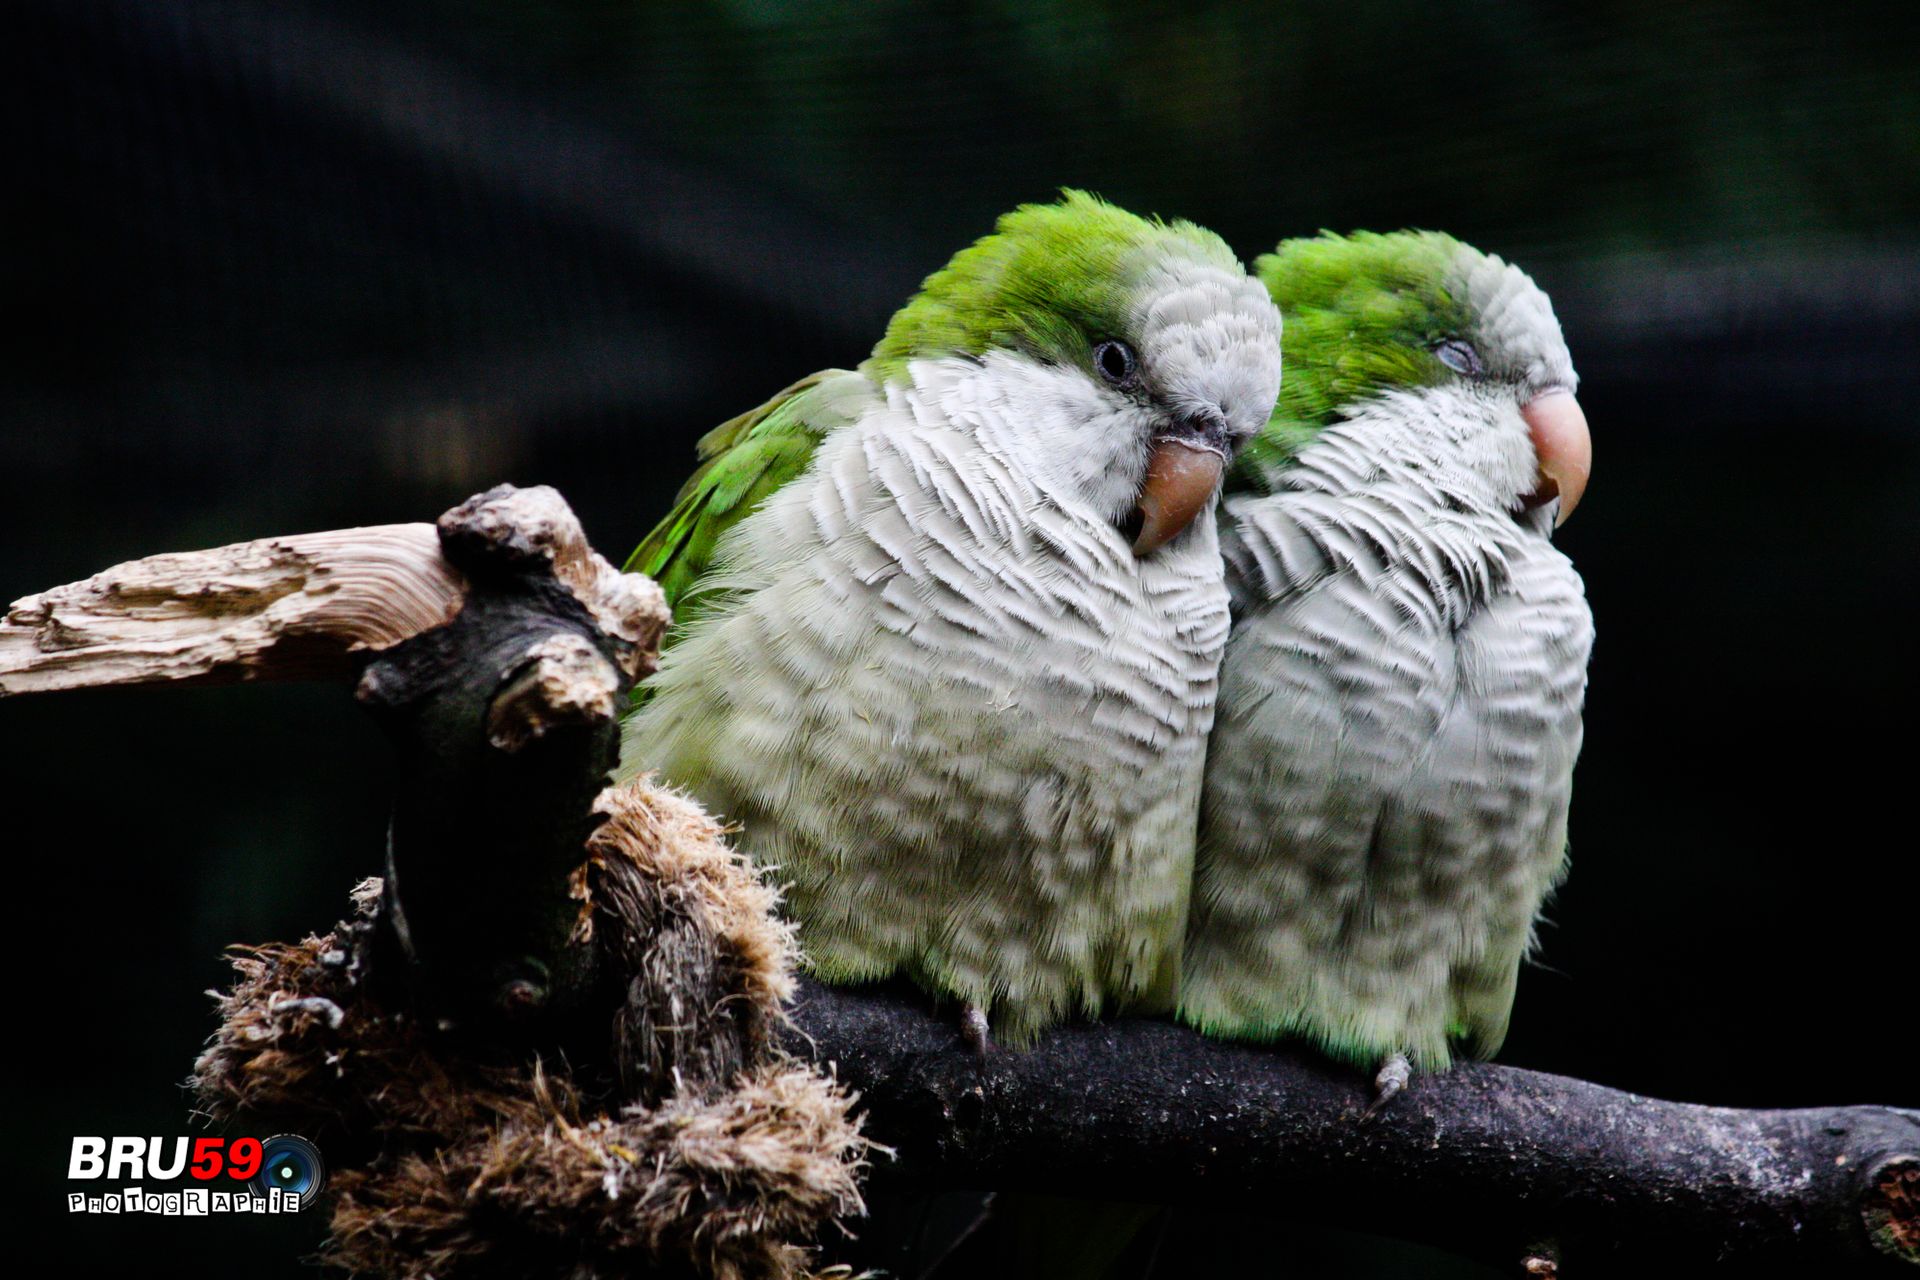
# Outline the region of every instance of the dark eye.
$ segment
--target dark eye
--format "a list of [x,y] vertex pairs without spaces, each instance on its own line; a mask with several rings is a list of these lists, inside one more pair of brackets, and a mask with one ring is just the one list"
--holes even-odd
[[1095,345],[1092,352],[1095,367],[1106,381],[1118,387],[1126,387],[1134,381],[1138,371],[1138,362],[1135,352],[1127,343],[1116,340],[1104,340]]
[[1457,339],[1446,339],[1434,344],[1433,353],[1447,367],[1465,376],[1475,378],[1483,376],[1485,371],[1479,353],[1470,343]]

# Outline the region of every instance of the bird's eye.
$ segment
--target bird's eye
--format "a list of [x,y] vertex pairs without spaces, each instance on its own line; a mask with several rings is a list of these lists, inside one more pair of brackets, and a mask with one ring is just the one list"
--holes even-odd
[[1479,354],[1472,344],[1458,339],[1444,339],[1433,346],[1433,351],[1437,359],[1447,367],[1467,377],[1476,378],[1483,376],[1485,371]]
[[1132,384],[1138,373],[1138,361],[1135,352],[1127,343],[1116,340],[1104,340],[1095,345],[1092,352],[1094,365],[1104,379],[1116,387],[1126,387]]

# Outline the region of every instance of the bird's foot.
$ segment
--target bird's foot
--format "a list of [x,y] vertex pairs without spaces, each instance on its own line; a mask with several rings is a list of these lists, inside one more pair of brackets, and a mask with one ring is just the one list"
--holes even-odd
[[1363,1114],[1363,1119],[1371,1118],[1405,1088],[1411,1077],[1411,1063],[1404,1054],[1396,1052],[1387,1057],[1373,1079],[1375,1094],[1374,1099]]
[[961,1014],[961,1032],[964,1040],[977,1056],[984,1057],[991,1052],[993,1045],[987,1015],[981,1007],[969,1001],[963,1004]]

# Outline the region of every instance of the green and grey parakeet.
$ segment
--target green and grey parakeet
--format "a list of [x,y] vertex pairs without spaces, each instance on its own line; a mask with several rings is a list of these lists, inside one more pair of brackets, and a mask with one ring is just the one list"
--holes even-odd
[[1592,455],[1570,355],[1546,295],[1520,270],[1441,234],[1406,233],[1290,240],[1255,265],[1283,313],[1286,385],[1272,422],[1241,455],[1220,520],[1234,618],[1209,754],[1180,1016],[1211,1034],[1247,1038],[1308,1037],[1336,1056],[1381,1072],[1382,1100],[1403,1084],[1407,1066],[1443,1067],[1457,1050],[1488,1057],[1500,1046],[1538,910],[1565,870],[1568,812],[1593,630],[1581,579],[1550,537],[1584,489]]
[[858,370],[816,374],[705,438],[703,465],[631,563],[663,583],[682,625],[624,732],[623,770],[655,769],[740,826],[740,844],[782,881],[810,968],[830,982],[902,974],[965,1004],[971,1032],[1022,1041],[1053,1020],[1111,1005],[1172,1004],[1188,905],[1201,776],[1229,613],[1213,513],[1221,472],[1234,451],[1270,418],[1279,380],[1278,312],[1220,239],[1188,223],[1152,223],[1082,194],[1021,208],[925,282]]

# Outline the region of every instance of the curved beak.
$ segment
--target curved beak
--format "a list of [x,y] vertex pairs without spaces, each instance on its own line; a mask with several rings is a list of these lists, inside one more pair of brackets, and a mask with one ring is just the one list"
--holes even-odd
[[1225,423],[1197,420],[1176,433],[1154,439],[1146,473],[1137,500],[1138,529],[1131,547],[1136,557],[1144,557],[1181,533],[1205,509],[1217,493],[1229,454]]
[[1585,415],[1570,390],[1555,388],[1539,394],[1521,408],[1538,458],[1539,486],[1523,500],[1527,508],[1537,507],[1558,497],[1560,501],[1555,526],[1565,523],[1584,493],[1591,472],[1592,446]]

